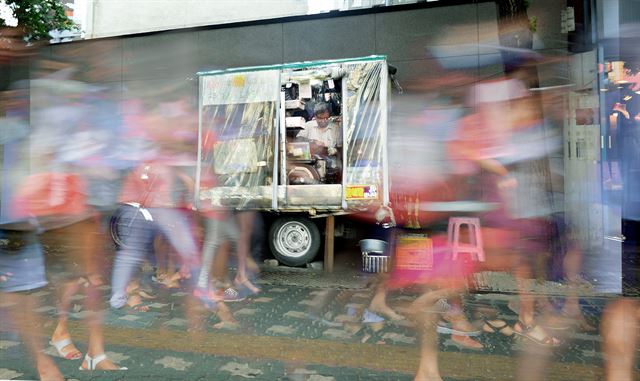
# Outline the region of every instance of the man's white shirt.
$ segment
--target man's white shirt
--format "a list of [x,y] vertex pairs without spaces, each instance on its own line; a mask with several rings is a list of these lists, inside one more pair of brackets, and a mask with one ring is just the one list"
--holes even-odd
[[319,128],[316,120],[310,120],[305,125],[305,129],[298,134],[298,137],[306,138],[310,140],[316,140],[321,142],[328,148],[336,149],[336,147],[341,145],[342,138],[339,126],[334,123],[330,123],[327,127],[323,129]]

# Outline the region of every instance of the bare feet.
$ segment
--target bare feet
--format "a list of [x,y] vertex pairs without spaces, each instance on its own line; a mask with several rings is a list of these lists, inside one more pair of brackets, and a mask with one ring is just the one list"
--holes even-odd
[[455,331],[459,331],[453,333],[459,333],[460,336],[472,336],[480,334],[480,331],[468,321],[465,315],[461,311],[456,313],[450,314],[448,313],[443,315],[443,319],[447,322],[451,323],[451,328]]
[[233,281],[236,285],[237,286],[241,286],[245,287],[254,294],[258,294],[261,290],[248,280],[249,279],[236,277],[237,278]]
[[513,331],[517,334],[527,338],[539,345],[555,347],[560,345],[563,343],[559,339],[549,335],[545,329],[538,325],[532,324],[527,325],[520,321],[518,321],[514,326]]
[[127,286],[126,290],[127,294],[131,294],[136,292],[140,287],[140,285],[138,281],[131,281]]
[[155,279],[158,283],[162,283],[167,279],[168,275],[166,272],[161,271],[157,271],[156,274]]
[[233,315],[231,311],[227,305],[221,302],[217,304],[217,315],[220,319],[222,321],[230,322],[235,323],[237,322]]
[[438,375],[416,375],[416,378],[415,376],[414,381],[443,381],[443,379]]
[[162,284],[167,288],[171,289],[180,288],[180,282],[181,280],[190,278],[190,275],[181,274],[181,272],[176,272],[171,275],[166,275],[164,279],[159,282]]
[[213,328],[220,329],[224,328],[228,328],[235,329],[239,327],[239,323],[234,317],[231,311],[224,303],[221,302],[217,304],[217,316],[221,321],[213,325]]
[[150,308],[146,305],[144,305],[142,299],[139,295],[136,294],[128,296],[127,305],[128,306],[135,311],[140,312],[148,312]]
[[454,343],[460,347],[463,348],[474,350],[482,350],[484,347],[481,343],[471,337],[459,335],[451,335],[451,338]]
[[212,325],[213,328],[216,329],[235,329],[239,328],[239,324],[236,320],[235,322],[222,321]]
[[593,332],[597,331],[597,328],[588,322],[586,318],[582,312],[579,307],[575,309],[566,308],[561,311],[562,316],[570,320],[571,324],[579,330],[583,332]]
[[380,314],[384,316],[393,321],[403,320],[405,317],[395,312],[392,308],[385,304],[375,303],[372,301],[368,308],[368,310],[377,314]]
[[543,316],[540,320],[541,325],[551,330],[567,330],[573,326],[572,320],[568,316],[553,314],[547,316]]
[[36,360],[36,365],[38,373],[40,380],[45,381],[64,381],[64,378],[60,371],[50,357],[43,354],[39,354]]

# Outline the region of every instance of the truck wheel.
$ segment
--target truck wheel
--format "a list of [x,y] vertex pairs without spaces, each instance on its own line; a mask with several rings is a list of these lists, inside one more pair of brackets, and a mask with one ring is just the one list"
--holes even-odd
[[280,217],[272,225],[269,234],[269,241],[271,251],[277,260],[286,265],[291,266],[299,266],[311,262],[316,256],[319,250],[321,237],[318,227],[310,219],[303,217]]

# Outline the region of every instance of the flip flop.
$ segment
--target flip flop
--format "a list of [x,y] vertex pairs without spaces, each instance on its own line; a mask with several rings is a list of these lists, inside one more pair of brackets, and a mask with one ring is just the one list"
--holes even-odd
[[63,358],[69,360],[78,360],[82,357],[82,353],[78,350],[74,351],[72,350],[65,353],[63,350],[67,345],[73,344],[70,338],[60,340],[56,341],[50,341],[49,344],[53,346],[57,351],[58,354]]

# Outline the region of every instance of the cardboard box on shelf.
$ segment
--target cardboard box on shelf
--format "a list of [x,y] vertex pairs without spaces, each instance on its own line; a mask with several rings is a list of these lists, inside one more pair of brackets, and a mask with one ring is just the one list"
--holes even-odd
[[305,118],[301,117],[286,117],[285,122],[286,127],[291,128],[304,128],[306,122]]

